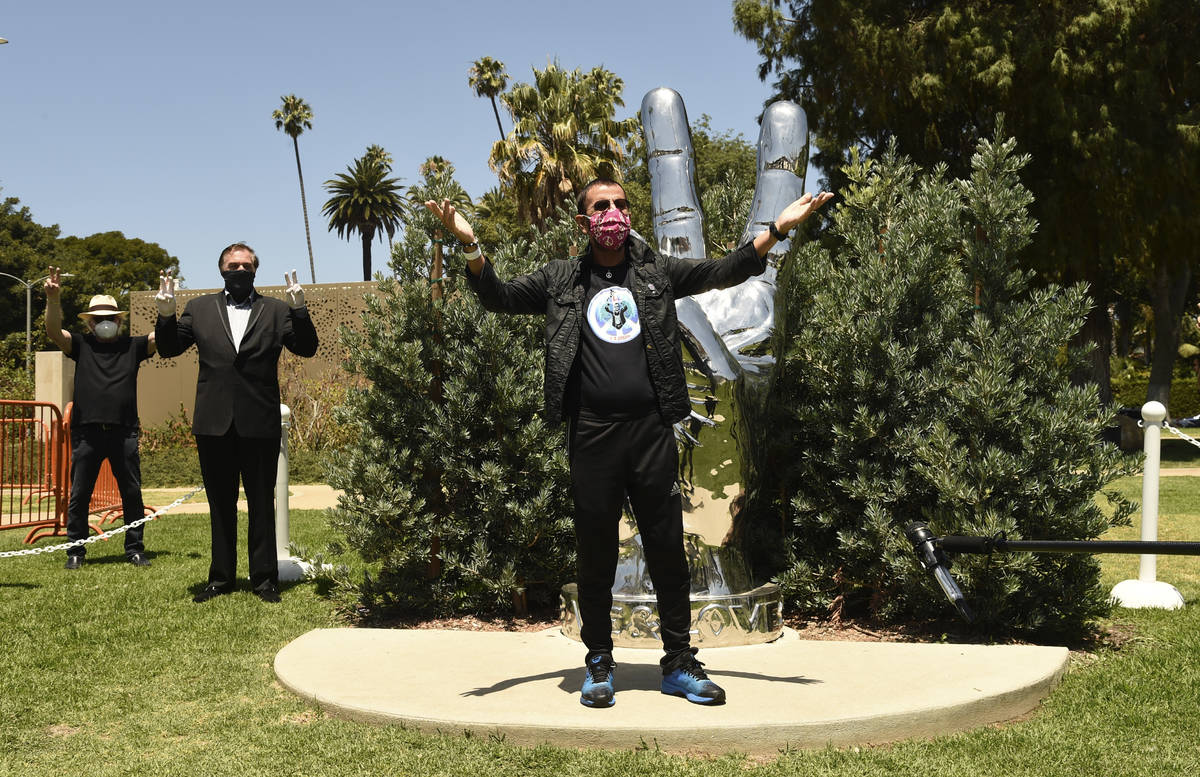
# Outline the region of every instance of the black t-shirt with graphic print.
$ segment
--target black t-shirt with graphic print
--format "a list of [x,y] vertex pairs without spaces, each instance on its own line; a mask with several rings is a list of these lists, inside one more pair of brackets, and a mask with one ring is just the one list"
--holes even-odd
[[583,268],[585,281],[584,318],[580,347],[567,385],[566,408],[569,413],[577,412],[586,417],[604,420],[630,420],[644,417],[657,411],[657,400],[649,374],[641,329],[640,315],[632,294],[625,282],[628,272],[628,262],[612,268],[588,265]]

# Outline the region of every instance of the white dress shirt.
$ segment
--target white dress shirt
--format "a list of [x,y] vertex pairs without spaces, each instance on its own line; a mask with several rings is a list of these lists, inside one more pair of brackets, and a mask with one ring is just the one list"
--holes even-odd
[[240,351],[240,345],[248,326],[254,295],[253,293],[241,303],[236,303],[227,291],[225,294],[230,330],[235,352]]

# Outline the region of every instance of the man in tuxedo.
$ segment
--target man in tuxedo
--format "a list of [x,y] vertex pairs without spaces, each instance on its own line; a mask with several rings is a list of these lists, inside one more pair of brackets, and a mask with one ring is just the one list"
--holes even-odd
[[211,536],[211,563],[206,587],[193,598],[197,603],[232,592],[236,577],[237,504],[239,477],[247,495],[250,584],[255,595],[266,602],[279,602],[273,494],[281,437],[280,398],[277,365],[283,347],[302,357],[312,357],[318,348],[318,338],[294,270],[285,279],[287,301],[261,296],[253,288],[259,261],[252,248],[237,242],[222,250],[217,264],[225,283],[225,290],[193,299],[176,319],[175,282],[169,273],[162,274],[156,301],[158,312],[155,335],[160,355],[173,358],[195,344],[200,362],[193,425],[201,470],[210,508]]

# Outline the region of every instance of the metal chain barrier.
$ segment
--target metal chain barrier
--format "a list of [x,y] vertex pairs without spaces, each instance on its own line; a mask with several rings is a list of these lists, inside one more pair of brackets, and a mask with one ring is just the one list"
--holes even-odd
[[0,558],[38,555],[78,547],[99,541],[106,540],[153,520],[183,503],[203,490],[203,486],[199,486],[183,495],[170,504],[149,515],[114,529],[76,541],[50,546],[13,551],[0,552]]
[[[1167,429],[1178,437],[1187,441],[1194,446],[1200,448],[1200,440],[1182,432],[1165,420],[1162,423],[1163,428]],[[1140,421],[1138,425],[1142,425]]]

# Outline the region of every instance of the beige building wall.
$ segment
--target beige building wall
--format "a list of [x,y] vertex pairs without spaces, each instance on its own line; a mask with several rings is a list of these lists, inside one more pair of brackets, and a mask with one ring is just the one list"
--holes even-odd
[[59,350],[38,351],[35,356],[35,401],[51,403],[63,411],[72,398],[75,362]]
[[[306,303],[317,330],[320,343],[317,354],[312,359],[300,359],[306,376],[315,377],[340,367],[347,356],[337,336],[341,325],[359,329],[362,313],[366,307],[365,296],[376,290],[375,282],[354,282],[350,283],[308,285],[304,287]],[[138,382],[140,422],[145,427],[159,426],[178,414],[182,405],[190,419],[193,413],[198,365],[197,350],[193,347],[179,356],[168,359],[156,355],[142,364]],[[152,333],[157,315],[155,291],[131,292],[131,311],[130,322],[132,334],[141,335]],[[218,291],[217,289],[193,290],[180,289],[176,293],[179,311],[193,298]],[[255,287],[260,294],[285,299],[283,286]],[[284,359],[291,355],[285,349]]]

